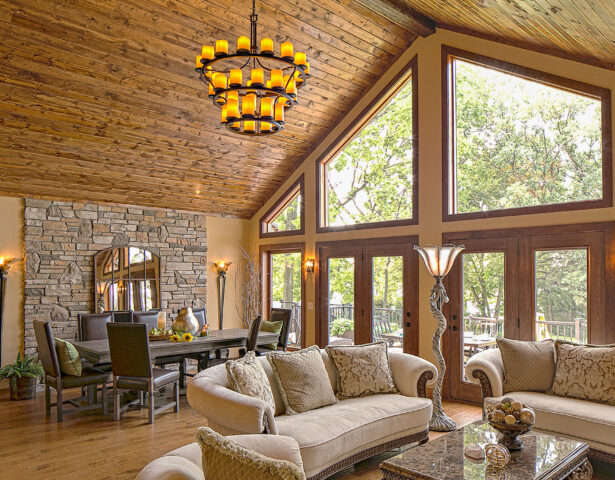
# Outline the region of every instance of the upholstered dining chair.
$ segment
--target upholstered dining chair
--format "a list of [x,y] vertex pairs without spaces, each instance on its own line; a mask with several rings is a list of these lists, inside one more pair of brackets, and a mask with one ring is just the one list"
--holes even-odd
[[[284,351],[286,351],[289,339],[290,327],[292,312],[290,309],[272,308],[270,315],[270,322],[275,322],[282,321],[282,326],[278,340],[277,349]],[[270,348],[261,347],[257,346],[255,350],[256,355],[259,356],[265,355],[273,350]]]
[[[147,393],[148,403],[148,423],[153,423],[155,414],[173,407],[176,413],[179,408],[179,372],[165,369],[153,368],[150,354],[148,333],[146,325],[137,323],[130,324],[118,323],[109,323],[107,327],[113,376],[114,418],[117,422],[120,418],[120,402],[122,390],[135,390]],[[154,392],[168,385],[173,385],[173,391],[174,401],[156,409],[154,399]]]
[[[246,342],[245,348],[239,348],[239,358],[244,356],[247,352],[254,351],[256,349],[259,332],[262,319],[261,314],[252,321],[249,327]],[[213,359],[210,359],[209,364],[210,367],[224,363],[230,359],[232,359],[227,356]]]
[[[179,364],[180,384],[180,388],[184,388],[185,362],[185,357],[182,355],[169,355],[171,356],[157,357],[154,362],[156,366],[165,366],[171,364]],[[147,327],[147,332],[158,327],[158,311],[151,311],[139,312],[135,311],[133,314],[133,322],[139,324],[145,324]]]
[[111,312],[106,313],[86,314],[78,314],[77,318],[78,322],[78,341],[102,340],[107,339],[107,335],[106,324],[113,322],[113,317]]
[[[60,364],[57,353],[54,338],[52,334],[49,322],[34,320],[33,326],[39,352],[39,356],[45,372],[44,378],[45,388],[45,407],[47,416],[51,415],[51,407],[56,407],[57,415],[57,422],[63,422],[63,414],[75,411],[83,411],[101,408],[100,404],[82,406],[78,402],[85,400],[85,396],[75,399],[63,400],[63,389],[102,385],[102,406],[103,416],[107,413],[106,385],[109,380],[109,373],[91,369],[83,369],[81,376],[67,375],[61,372]],[[56,402],[51,404],[51,388],[56,389]],[[68,404],[75,408],[64,410],[64,404]]]

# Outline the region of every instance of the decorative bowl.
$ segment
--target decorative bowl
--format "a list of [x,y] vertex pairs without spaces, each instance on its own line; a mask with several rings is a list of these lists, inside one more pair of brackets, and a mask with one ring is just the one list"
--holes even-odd
[[169,340],[170,336],[169,334],[159,335],[151,335],[150,333],[149,338],[149,340],[152,341],[162,341]]
[[535,415],[533,410],[524,405],[509,398],[505,398],[500,403],[493,405],[486,409],[486,418],[490,425],[502,435],[498,442],[510,450],[518,450],[522,448],[522,440],[517,437],[530,431],[534,425]]

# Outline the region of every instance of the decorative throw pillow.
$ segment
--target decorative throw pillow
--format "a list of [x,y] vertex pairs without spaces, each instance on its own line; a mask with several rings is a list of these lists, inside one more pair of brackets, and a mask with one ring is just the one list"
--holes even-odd
[[555,376],[550,393],[555,395],[604,403],[615,406],[615,345],[581,345],[570,342],[556,341],[555,346],[557,353],[557,360]]
[[246,353],[245,357],[235,360],[230,360],[226,362],[227,375],[230,386],[235,391],[249,396],[258,398],[262,400],[275,411],[275,405],[272,390],[267,376],[259,360],[257,360],[253,351]]
[[61,372],[67,375],[81,376],[82,372],[82,363],[78,352],[75,347],[71,343],[55,337],[55,344]]
[[504,393],[516,391],[528,391],[545,392],[551,387],[555,373],[555,351],[553,341],[549,340],[538,342],[513,340],[502,338],[497,338],[497,345],[501,353],[504,368],[505,378],[503,388]]
[[320,350],[318,346],[313,346],[293,352],[273,352],[268,354],[267,358],[271,365],[278,387],[286,408],[286,414],[290,415],[333,404],[337,402]]
[[228,439],[208,428],[202,426],[197,433],[197,439],[202,451],[202,466],[205,479],[239,479],[262,480],[305,480],[305,474],[299,466],[287,460],[280,460],[267,457],[253,450],[248,449]]
[[[265,320],[262,320],[260,327],[260,331],[275,333],[279,335],[282,329],[283,325],[283,321],[277,321],[273,322]],[[260,345],[260,347],[275,350],[277,349],[278,343],[275,343],[263,345]]]
[[382,393],[397,393],[398,391],[395,385],[388,357],[387,346],[386,342],[376,342],[371,344],[340,346],[330,346],[324,347],[336,369],[337,391],[337,397],[340,399],[358,397]]

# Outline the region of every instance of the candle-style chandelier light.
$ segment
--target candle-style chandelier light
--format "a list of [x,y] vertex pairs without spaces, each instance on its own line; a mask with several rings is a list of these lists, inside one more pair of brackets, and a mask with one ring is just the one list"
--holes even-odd
[[216,40],[215,46],[203,45],[201,55],[196,56],[196,69],[200,78],[208,87],[208,95],[221,110],[221,123],[231,131],[246,135],[269,135],[277,133],[284,128],[285,112],[291,109],[297,103],[297,92],[310,76],[310,66],[306,59],[305,53],[297,52],[293,54],[293,45],[290,41],[282,42],[280,56],[275,55],[272,38],[261,39],[259,51],[257,39],[257,14],[253,0],[250,38],[244,36],[238,37],[236,53],[229,53],[228,42],[224,40]]

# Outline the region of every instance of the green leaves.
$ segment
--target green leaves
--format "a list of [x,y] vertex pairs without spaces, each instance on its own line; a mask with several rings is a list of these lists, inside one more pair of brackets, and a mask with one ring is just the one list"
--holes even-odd
[[0,368],[0,380],[7,378],[38,377],[42,376],[44,373],[42,366],[31,357],[24,357],[22,360],[20,352],[18,354],[15,363]]
[[550,204],[601,198],[602,189],[601,116],[600,101],[458,60],[456,64],[456,120],[457,212],[461,213]]

